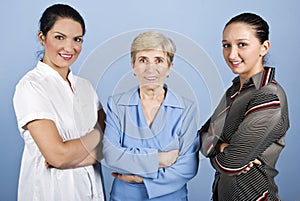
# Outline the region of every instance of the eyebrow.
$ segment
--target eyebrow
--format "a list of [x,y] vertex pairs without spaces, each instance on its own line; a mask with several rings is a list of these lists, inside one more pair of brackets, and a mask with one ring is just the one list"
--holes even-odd
[[[57,34],[59,34],[65,36],[66,36],[66,35],[58,31],[52,33]],[[81,37],[82,39],[83,35],[77,35],[79,36],[75,36],[74,38]]]
[[167,59],[165,57],[157,56],[153,58],[164,60]]
[[[242,39],[244,38],[235,40],[236,41],[249,41],[249,39]],[[229,42],[226,40],[222,40],[222,44],[224,42]]]

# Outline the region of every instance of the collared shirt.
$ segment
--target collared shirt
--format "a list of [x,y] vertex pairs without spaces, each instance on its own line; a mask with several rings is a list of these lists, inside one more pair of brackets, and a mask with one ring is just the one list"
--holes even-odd
[[26,201],[30,200],[34,201],[47,200],[103,200],[102,186],[99,169],[93,165],[71,169],[67,169],[45,168],[45,160],[29,132],[26,128],[26,124],[31,121],[38,119],[47,119],[52,120],[55,124],[63,141],[79,138],[93,129],[97,121],[97,112],[101,107],[96,94],[91,84],[86,80],[69,73],[68,78],[71,84],[72,91],[68,82],[63,80],[59,73],[43,62],[38,62],[37,66],[23,77],[16,86],[16,90],[14,96],[14,106],[17,118],[19,130],[25,142],[19,179],[18,200],[22,200]]
[[[278,191],[274,178],[278,173],[275,166],[281,151],[285,145],[284,138],[289,126],[288,110],[286,96],[282,88],[274,79],[275,68],[265,67],[264,71],[254,76],[245,82],[240,91],[240,86],[239,77],[235,78],[232,85],[227,91],[211,118],[200,131],[202,139],[202,153],[210,157],[212,165],[216,170],[216,175],[213,189],[215,200],[226,200],[230,201],[241,200],[279,200],[277,193]],[[245,174],[241,173],[253,159],[259,159],[263,165],[256,165]],[[221,143],[224,142],[229,144],[221,154],[214,146],[217,141]]]
[[[195,116],[197,111],[195,104],[191,101],[175,94],[168,90],[165,98],[151,126],[149,127],[145,118],[139,95],[138,89],[135,88],[127,92],[109,97],[108,104],[106,126],[103,143],[103,151],[106,164],[116,172],[124,174],[133,174],[142,176],[144,184],[129,184],[115,179],[111,195],[112,200],[126,200],[139,201],[151,199],[156,200],[170,200],[173,194],[174,200],[187,198],[186,183],[197,173],[198,159],[199,139],[197,135],[196,120]],[[175,149],[179,149],[179,156],[176,162],[172,166],[165,168],[158,168],[158,152],[169,151]],[[127,199],[121,196],[126,196],[125,194],[134,195]]]

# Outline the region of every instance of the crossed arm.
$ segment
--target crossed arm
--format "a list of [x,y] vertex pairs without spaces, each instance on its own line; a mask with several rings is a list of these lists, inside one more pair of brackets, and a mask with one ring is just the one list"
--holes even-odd
[[78,167],[90,165],[96,163],[98,157],[100,153],[100,142],[102,138],[102,134],[105,127],[104,122],[105,114],[102,108],[98,113],[98,123],[93,130],[88,133],[80,138],[67,141],[63,141],[54,122],[52,120],[44,119],[40,119],[29,122],[26,126],[38,147],[45,159],[47,167],[53,167],[61,169],[73,168]]

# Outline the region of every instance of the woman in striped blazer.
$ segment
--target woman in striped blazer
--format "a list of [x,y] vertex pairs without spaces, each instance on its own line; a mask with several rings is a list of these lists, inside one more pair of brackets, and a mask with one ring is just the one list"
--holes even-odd
[[286,96],[284,91],[280,85],[275,81],[274,74],[275,68],[264,66],[264,57],[268,52],[270,47],[269,34],[269,25],[259,16],[252,13],[243,13],[234,17],[224,26],[222,43],[224,59],[233,73],[238,75],[233,81],[232,85],[227,90],[213,114],[203,127],[199,131],[201,138],[201,151],[205,156],[209,157],[213,167],[216,171],[213,186],[213,200],[243,201],[260,200],[280,200],[278,193],[278,188],[275,183],[274,178],[278,173],[275,166],[281,151],[285,145],[284,137],[289,126],[288,110]]

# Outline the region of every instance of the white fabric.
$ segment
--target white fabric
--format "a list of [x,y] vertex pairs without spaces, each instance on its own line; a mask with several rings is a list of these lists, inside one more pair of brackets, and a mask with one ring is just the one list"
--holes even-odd
[[53,168],[46,168],[44,164],[45,160],[31,136],[29,132],[24,126],[29,122],[36,119],[49,119],[54,121],[58,129],[59,133],[64,141],[78,138],[93,129],[97,121],[97,112],[101,107],[95,91],[90,83],[84,79],[74,75],[70,72],[68,77],[72,86],[72,90],[67,82],[53,69],[44,63],[38,62],[37,67],[26,74],[20,81],[16,87],[14,98],[14,105],[20,132],[25,142],[19,178],[18,201],[47,201],[69,201],[104,200],[99,165],[89,166],[64,170]]

